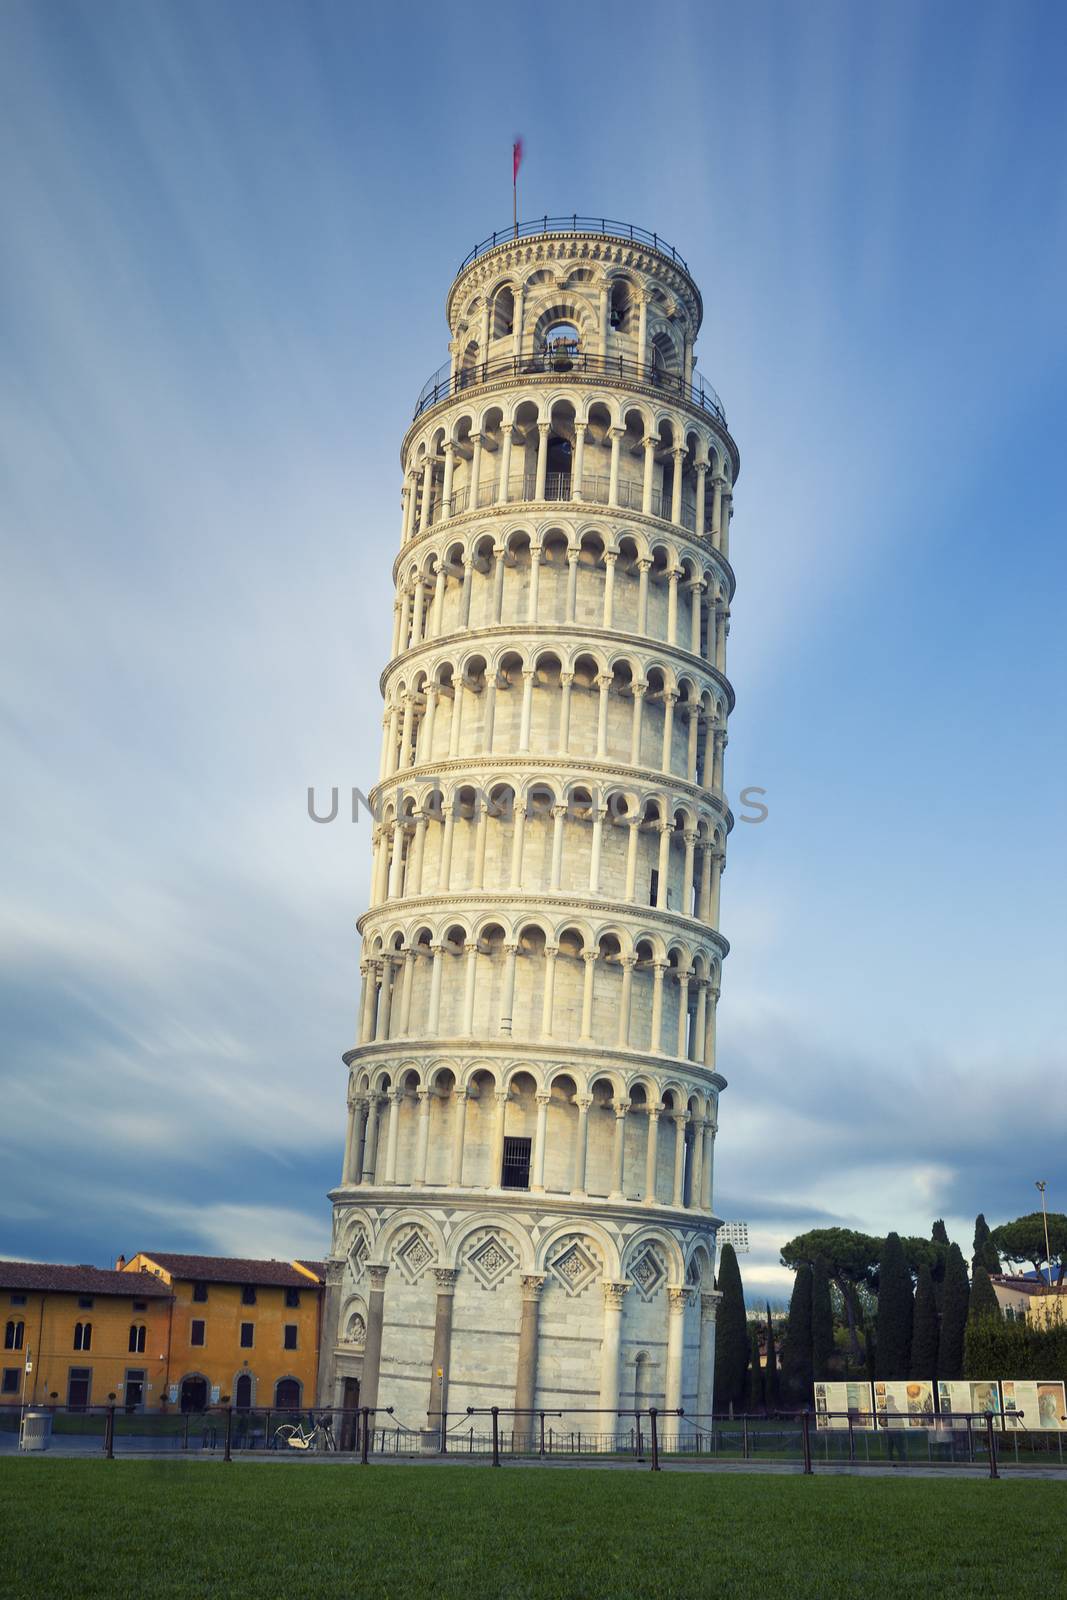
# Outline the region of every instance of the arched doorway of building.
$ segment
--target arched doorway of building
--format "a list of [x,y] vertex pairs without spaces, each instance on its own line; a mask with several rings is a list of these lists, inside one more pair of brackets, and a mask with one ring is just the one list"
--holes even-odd
[[234,1406],[238,1409],[248,1409],[252,1406],[253,1384],[251,1375],[247,1373],[241,1373],[236,1380],[234,1388]]
[[301,1403],[301,1383],[294,1378],[288,1377],[277,1381],[275,1389],[275,1408],[281,1410],[298,1410]]
[[182,1381],[180,1391],[180,1408],[183,1413],[205,1411],[208,1400],[208,1384],[206,1378],[198,1374],[186,1376]]

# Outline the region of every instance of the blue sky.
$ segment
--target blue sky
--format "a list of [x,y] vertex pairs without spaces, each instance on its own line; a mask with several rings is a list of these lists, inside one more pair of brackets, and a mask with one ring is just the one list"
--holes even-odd
[[2,798],[0,1253],[89,1262],[151,1246],[280,1255],[324,1249],[343,1128],[342,1049],[352,1041],[358,982],[355,918],[367,900],[367,824],[317,827],[306,819],[306,785],[369,785],[378,769],[380,671],[391,631],[390,562],[399,536],[399,443],[421,383],[447,356],[443,295],[465,250],[510,217],[510,140],[525,135],[520,210],[609,214],[658,230],[686,255],[705,293],[698,363],[722,395],[743,456],[731,550],[738,574],[729,666],[737,691],[727,786],[767,788],[768,822],[735,829],[722,896],[728,960],[718,1034],[727,1078],[717,1158],[718,1209],[751,1222],[750,1289],[782,1294],[777,1247],[796,1230],[823,1223],[924,1232],[939,1214],[966,1245],[976,1209],[996,1220],[1033,1209],[1037,1176],[1064,1210],[1064,608],[1063,421],[1067,407],[1067,122],[1061,76],[1067,25],[1058,5],[678,5],[667,18],[630,4],[589,17],[583,50],[568,45],[569,9],[408,7],[373,17],[355,4],[8,4],[0,12],[0,534],[3,540]]

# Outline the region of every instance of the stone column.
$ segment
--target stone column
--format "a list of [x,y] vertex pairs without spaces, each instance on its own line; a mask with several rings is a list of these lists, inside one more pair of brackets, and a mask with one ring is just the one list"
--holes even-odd
[[[685,1311],[690,1299],[689,1287],[668,1286],[669,1305],[666,1380],[666,1410],[678,1411],[682,1404],[682,1388],[684,1341],[684,1321]],[[681,1420],[673,1417],[664,1425],[664,1431],[668,1438],[677,1438],[681,1430]]]
[[598,674],[597,680],[599,691],[596,759],[603,760],[607,758],[607,744],[609,696],[613,676],[609,673]]
[[687,724],[686,778],[689,783],[693,784],[697,783],[698,747],[700,711],[698,702],[686,702],[685,707]]
[[478,946],[477,941],[473,940],[465,943],[466,962],[463,1016],[461,1032],[463,1037],[472,1037],[474,1032],[474,1015]]
[[668,573],[668,606],[667,629],[667,643],[673,646],[677,644],[678,603],[678,586],[680,575],[679,569],[672,568]]
[[629,830],[627,845],[627,855],[624,898],[628,903],[634,903],[636,899],[636,873],[641,819],[637,816],[625,819]]
[[396,1183],[396,1176],[400,1108],[404,1098],[404,1092],[400,1089],[392,1089],[389,1093],[390,1108],[387,1138],[386,1165],[384,1181],[388,1186]]
[[582,479],[584,467],[584,452],[587,423],[575,421],[575,447],[572,465],[572,475],[571,498],[578,501],[582,501]]
[[661,959],[656,959],[652,961],[653,973],[653,999],[651,1021],[650,1053],[663,1053],[662,1047],[663,982],[665,973],[668,969],[668,963]]
[[518,747],[519,753],[528,753],[530,748],[532,709],[532,696],[535,673],[533,669],[524,669],[522,673],[523,683],[523,693],[521,709]]
[[538,444],[534,500],[544,502],[546,489],[548,440],[551,426],[549,421],[538,422]]
[[[644,457],[641,512],[646,515],[652,515],[653,480],[655,463],[655,451],[659,441],[656,437],[649,436],[642,439]],[[645,632],[644,627],[640,631]]]
[[668,909],[668,902],[670,848],[671,837],[673,833],[673,821],[661,821],[656,825],[659,836],[657,892],[655,904],[657,909]]
[[513,423],[501,423],[502,442],[500,456],[500,467],[498,483],[497,503],[501,505],[507,503],[509,498],[509,484],[512,435]]
[[553,1037],[553,1016],[556,961],[558,954],[558,946],[546,945],[545,954],[544,982],[541,1025],[541,1037],[547,1039]]
[[362,990],[357,1039],[357,1043],[363,1044],[369,1042],[373,1034],[373,1005],[376,983],[372,962],[363,962],[360,966],[362,978]]
[[702,1063],[706,1036],[707,995],[709,985],[707,979],[699,978],[697,982],[697,1000],[693,1031],[690,1042],[689,1057],[691,1061]]
[[414,1184],[423,1187],[426,1183],[426,1176],[429,1141],[429,1130],[431,1102],[436,1096],[433,1089],[418,1089],[419,1111],[415,1164]]
[[367,1326],[360,1391],[360,1404],[373,1410],[377,1405],[381,1355],[384,1308],[384,1291],[389,1268],[387,1264],[367,1266],[369,1285]]
[[490,1158],[491,1163],[488,1187],[499,1188],[502,1183],[502,1171],[505,1129],[506,1108],[509,1097],[509,1090],[498,1090],[494,1092],[497,1105],[497,1112]]
[[440,1017],[441,989],[443,973],[444,944],[436,943],[431,945],[433,962],[432,967],[427,1029],[431,1037],[435,1036],[438,1030]]
[[635,766],[640,765],[642,730],[643,708],[644,698],[647,691],[647,684],[640,680],[632,683],[633,713],[631,735],[630,764]]
[[683,1207],[685,1157],[685,1129],[688,1118],[688,1112],[673,1112],[672,1117],[675,1127],[675,1154],[672,1204],[677,1210]]
[[438,687],[436,683],[430,682],[426,684],[423,697],[424,709],[417,734],[413,764],[431,762],[438,695]]
[[453,494],[453,482],[455,462],[455,446],[451,441],[447,441],[442,445],[445,461],[442,494],[442,518],[446,518],[452,515],[451,503]]
[[350,1185],[359,1181],[353,1171],[357,1150],[358,1131],[357,1126],[357,1117],[360,1102],[357,1097],[350,1096],[347,1101],[348,1115],[342,1172],[342,1185]]
[[578,1111],[576,1135],[574,1179],[572,1190],[573,1196],[584,1197],[585,1189],[587,1153],[588,1112],[592,1104],[592,1097],[577,1095],[575,1101]]
[[630,1107],[628,1101],[616,1101],[614,1106],[615,1122],[613,1154],[613,1168],[612,1185],[609,1201],[619,1201],[624,1198],[625,1124]]
[[620,442],[626,431],[619,427],[614,427],[609,430],[611,442],[611,450],[609,472],[609,489],[608,504],[612,507],[618,507],[620,448]]
[[458,1269],[436,1268],[434,1274],[437,1289],[429,1401],[427,1416],[427,1432],[429,1437],[424,1440],[424,1447],[439,1448],[441,1437],[445,1433],[447,1404],[454,1293]]
[[568,569],[568,578],[564,620],[566,624],[573,625],[576,618],[577,585],[580,551],[574,548],[570,548],[567,555]]
[[704,1124],[705,1130],[704,1161],[702,1184],[701,1209],[711,1212],[713,1203],[713,1177],[714,1149],[717,1127],[714,1122],[709,1121]]
[[606,551],[604,556],[605,570],[605,579],[603,613],[603,626],[606,631],[614,628],[614,593],[617,552],[613,551]]
[[317,1406],[324,1407],[331,1405],[334,1400],[335,1368],[335,1350],[339,1336],[339,1321],[343,1292],[345,1264],[341,1259],[331,1258],[326,1261],[325,1282],[322,1305],[322,1327],[321,1331],[316,1399]]
[[639,559],[637,563],[639,574],[638,617],[637,630],[640,635],[647,635],[648,629],[648,609],[649,575],[652,563],[649,559],[644,557]]
[[540,1091],[535,1094],[537,1113],[530,1187],[533,1192],[544,1192],[544,1185],[545,1150],[547,1127],[547,1113],[551,1100],[551,1093]]
[[688,1209],[699,1210],[700,1206],[702,1179],[703,1145],[703,1120],[693,1122]]
[[708,468],[707,462],[696,462],[695,534],[696,538],[703,538],[705,530],[705,491],[706,475]]
[[382,959],[381,968],[382,976],[380,1000],[378,1011],[375,1036],[376,1040],[388,1040],[391,1014],[393,965],[391,955],[387,954]]
[[637,360],[639,365],[643,367],[648,366],[647,337],[647,326],[648,298],[644,293],[637,296],[638,302],[638,321]]
[[438,877],[437,892],[445,893],[449,892],[456,816],[456,802],[454,793],[447,796],[447,800],[443,796],[444,812],[443,831],[441,851],[438,867]]
[[558,741],[559,753],[563,755],[568,754],[570,722],[570,704],[571,688],[573,681],[573,673],[561,671],[560,680],[561,688],[560,715]]
[[524,303],[525,287],[521,283],[514,292],[514,338],[513,355],[516,360],[521,359],[522,352],[524,313]]
[[421,573],[414,578],[412,594],[412,619],[410,643],[411,649],[422,643],[423,635],[425,595],[424,593],[425,581]]
[[617,1430],[617,1417],[609,1414],[617,1413],[619,1402],[619,1360],[623,1303],[630,1283],[603,1281],[602,1288],[604,1299],[604,1318],[602,1344],[599,1407],[604,1414],[598,1420],[602,1432],[613,1433]]
[[592,1043],[592,1018],[593,1010],[595,965],[598,958],[598,949],[587,950],[583,950],[583,958],[585,965],[582,1015],[580,1033],[580,1042]]
[[688,991],[691,973],[688,968],[677,973],[679,996],[679,1005],[677,1027],[677,1043],[676,1054],[679,1059],[688,1058]]
[[377,1142],[379,1111],[379,1097],[377,1093],[372,1093],[369,1098],[368,1115],[364,1144],[362,1163],[362,1184],[373,1184],[374,1180],[377,1155]]
[[596,806],[593,812],[591,855],[590,865],[589,890],[592,895],[599,895],[603,826],[607,813],[607,806]]
[[453,1092],[454,1108],[455,1106],[450,1181],[453,1187],[463,1187],[463,1169],[466,1115],[468,1102],[467,1090],[457,1085]]
[[714,1378],[716,1323],[718,1306],[722,1294],[717,1291],[703,1291],[700,1296],[701,1315],[698,1375],[698,1394],[697,1411],[700,1418],[710,1418],[714,1408]]
[[687,452],[684,446],[675,446],[672,451],[673,468],[672,485],[672,497],[670,519],[676,525],[681,525],[683,474],[683,465]]
[[473,451],[469,479],[469,492],[468,509],[473,510],[478,507],[479,499],[482,447],[482,437],[480,433],[470,434]]
[[551,859],[550,889],[554,892],[560,889],[563,845],[563,828],[568,808],[563,804],[557,804],[552,807],[553,823],[553,833]]
[[662,747],[661,756],[661,770],[668,775],[672,775],[673,739],[673,722],[674,706],[678,699],[677,692],[668,689],[663,695],[664,714]]
[[476,801],[477,809],[477,819],[475,826],[474,854],[471,884],[474,889],[482,889],[484,885],[484,876],[488,821],[488,800],[478,796]]
[[709,992],[705,1026],[703,1064],[711,1070],[715,1070],[717,1002],[721,991],[713,982],[709,988]]
[[460,599],[460,627],[465,629],[469,626],[472,597],[474,564],[473,558],[468,555],[462,557],[463,575]]
[[621,957],[622,978],[616,1046],[620,1049],[628,1049],[630,1042],[631,1005],[633,972],[637,962],[637,957],[631,954]]
[[713,491],[711,525],[711,535],[714,548],[720,549],[721,513],[721,493],[724,480],[720,474],[716,473],[713,477]]
[[506,566],[506,553],[503,546],[494,546],[493,603],[492,615],[493,625],[500,625],[502,620],[504,582]]
[[522,886],[524,839],[526,816],[526,802],[523,796],[517,794],[514,808],[510,876],[512,890],[519,890]]
[[598,340],[598,352],[601,359],[606,359],[608,346],[610,311],[610,286],[606,282],[601,284],[599,291]]
[[416,812],[415,817],[415,835],[412,860],[412,874],[410,890],[405,884],[405,892],[413,896],[421,895],[425,856],[425,842],[428,823],[428,816],[423,812]]
[[[517,1413],[527,1413],[534,1411],[536,1396],[539,1308],[541,1294],[546,1278],[544,1274],[521,1274],[521,1312],[514,1406]],[[516,1432],[529,1436],[532,1431],[533,1417],[520,1415],[516,1419]]]
[[648,1107],[647,1115],[648,1119],[646,1153],[645,1190],[643,1198],[645,1203],[652,1205],[657,1204],[655,1194],[658,1148],[658,1124],[661,1107],[653,1104]]
[[[688,917],[692,916],[694,901],[694,877],[695,853],[698,836],[696,830],[687,828],[682,831],[685,848],[681,912]],[[695,727],[695,716],[691,720],[691,725]]]
[[527,620],[532,623],[537,621],[539,597],[539,579],[542,547],[540,543],[531,543],[531,564]]
[[510,1036],[513,1027],[514,996],[516,976],[516,964],[519,947],[516,943],[504,944],[505,964],[499,1027],[500,1035]]

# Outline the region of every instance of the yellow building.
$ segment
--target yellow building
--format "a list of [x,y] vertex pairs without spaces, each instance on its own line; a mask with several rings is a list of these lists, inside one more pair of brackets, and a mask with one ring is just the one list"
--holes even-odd
[[77,1410],[113,1402],[131,1409],[157,1406],[162,1395],[169,1347],[172,1294],[169,1287],[151,1274],[100,1270],[95,1267],[0,1261],[0,1309],[3,1325],[2,1368],[0,1372],[0,1405],[52,1404]]
[[147,1275],[174,1298],[165,1382],[167,1401],[185,1411],[228,1402],[240,1407],[301,1408],[315,1403],[323,1264],[142,1252],[118,1266],[141,1279]]

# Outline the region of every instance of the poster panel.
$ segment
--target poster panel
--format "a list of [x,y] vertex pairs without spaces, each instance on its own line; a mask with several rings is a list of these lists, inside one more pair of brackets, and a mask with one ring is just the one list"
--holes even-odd
[[995,1381],[938,1380],[938,1406],[941,1414],[953,1413],[961,1416],[991,1413],[998,1416],[1001,1410],[999,1384]]
[[934,1393],[932,1380],[889,1381],[877,1380],[874,1385],[874,1407],[878,1426],[890,1427],[895,1426],[922,1427],[932,1425],[934,1421]]
[[869,1427],[873,1426],[870,1382],[854,1381],[821,1381],[814,1384],[816,1420],[817,1429],[848,1431],[850,1415],[854,1427]]
[[1012,1423],[1028,1430],[1044,1430],[1067,1431],[1067,1399],[1063,1380],[1001,1380],[1001,1388],[1006,1427]]

